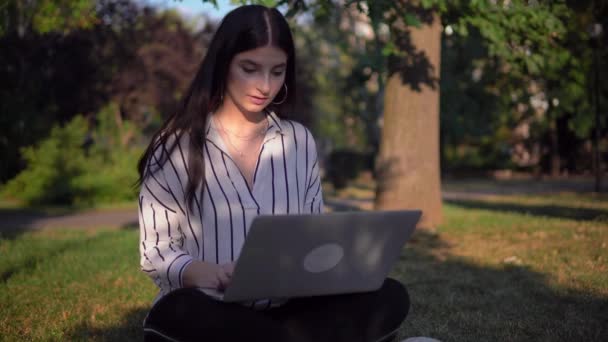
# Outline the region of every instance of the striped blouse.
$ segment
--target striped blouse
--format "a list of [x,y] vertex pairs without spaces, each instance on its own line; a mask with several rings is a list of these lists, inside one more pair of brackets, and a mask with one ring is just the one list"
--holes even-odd
[[[156,167],[163,151],[167,153],[167,147],[160,147],[149,162],[152,170],[143,181],[139,196],[139,213],[141,270],[151,277],[160,290],[158,298],[175,289],[183,287],[182,276],[185,267],[193,260],[222,264],[234,261],[238,258],[253,219],[258,215],[283,214],[321,213],[324,209],[316,146],[315,142],[309,130],[299,123],[282,119],[271,112],[266,115],[269,125],[259,153],[251,190],[243,175],[231,157],[212,120],[208,119],[206,125],[206,139],[204,147],[205,177],[205,187],[196,192],[194,204],[190,210],[185,203],[185,190],[188,174],[187,166],[189,141],[187,137],[182,137],[166,162],[160,168]],[[270,307],[280,303],[265,301],[254,305]]]

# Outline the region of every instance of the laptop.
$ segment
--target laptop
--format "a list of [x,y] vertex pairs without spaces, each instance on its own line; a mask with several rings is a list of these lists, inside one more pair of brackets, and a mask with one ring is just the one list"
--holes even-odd
[[231,282],[223,294],[217,298],[227,302],[235,302],[271,298],[290,298],[372,291],[379,289],[400,255],[403,247],[412,234],[421,216],[421,210],[402,211],[346,212],[311,215],[285,215],[259,216],[254,219],[241,253],[237,261]]

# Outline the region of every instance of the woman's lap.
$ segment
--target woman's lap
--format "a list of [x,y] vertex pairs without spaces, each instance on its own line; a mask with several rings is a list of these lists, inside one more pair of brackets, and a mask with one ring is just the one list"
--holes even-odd
[[[195,289],[179,289],[168,294],[155,304],[148,315],[144,326],[145,336],[152,335],[158,332],[175,340],[180,341],[250,341],[252,336],[264,336],[264,340],[273,341],[283,340],[279,322],[269,317],[251,309],[235,303],[224,303],[216,300]],[[150,329],[155,330],[151,335]]]
[[184,289],[175,291],[167,295],[152,308],[146,322],[146,328],[151,328],[180,341],[200,340],[211,341],[242,341],[249,340],[284,341],[375,341],[394,332],[405,318],[409,309],[409,297],[405,288],[395,280],[387,279],[379,291],[363,293],[292,299],[281,307],[265,311],[256,311],[238,304],[231,304],[215,301],[201,292],[193,289]]
[[303,337],[302,341],[374,341],[396,330],[407,315],[409,308],[409,299],[406,289],[398,282],[388,278],[379,291],[351,294],[292,299],[286,305],[270,311],[270,315],[283,323],[286,329],[294,336]]

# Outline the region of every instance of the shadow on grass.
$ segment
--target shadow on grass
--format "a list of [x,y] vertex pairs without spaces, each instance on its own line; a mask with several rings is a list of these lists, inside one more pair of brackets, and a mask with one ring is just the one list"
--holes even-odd
[[517,203],[494,202],[464,199],[448,199],[443,202],[464,208],[475,209],[480,209],[497,211],[522,213],[537,216],[544,216],[558,218],[580,220],[597,220],[608,221],[608,210],[595,209],[591,208],[579,208],[557,205],[515,204]]
[[4,239],[14,239],[21,234],[35,229],[35,223],[49,218],[54,216],[42,210],[15,208],[0,208],[0,236]]
[[524,266],[505,264],[494,267],[484,267],[450,254],[451,246],[438,235],[424,231],[417,231],[391,274],[407,285],[412,301],[411,311],[401,330],[402,337],[415,336],[430,336],[445,341],[608,341],[608,297],[566,288],[556,288],[550,285],[549,275],[538,273]]
[[[27,252],[22,251],[18,252],[21,258],[8,264],[4,264],[0,265],[0,286],[10,281],[13,276],[22,273],[35,273],[42,263],[47,262],[56,258],[60,257],[65,253],[80,248],[85,248],[91,244],[109,238],[107,235],[97,235],[94,236],[55,242],[54,248],[46,250],[41,250],[31,249]],[[4,239],[6,236],[0,236]]]
[[[594,180],[591,178],[581,178],[545,179],[528,178],[524,179],[511,179],[499,180],[486,177],[443,177],[442,182],[443,190],[473,193],[490,195],[494,195],[551,194],[566,192],[594,194],[601,197],[605,198],[605,193],[596,193],[594,187]],[[608,188],[604,185],[601,192],[605,192]]]
[[60,244],[54,249],[46,253],[41,254],[41,253],[31,255],[20,262],[10,264],[10,266],[0,268],[0,284],[6,283],[12,276],[20,272],[32,272],[37,268],[42,261],[48,260],[61,255],[65,252],[83,243],[82,241],[68,241],[68,242]]
[[120,228],[120,229],[127,230],[139,230],[139,222],[137,221],[133,221],[123,224]]
[[126,312],[121,320],[122,324],[102,329],[85,324],[78,326],[68,333],[66,340],[73,341],[143,341],[143,321],[148,311],[148,308],[140,308]]

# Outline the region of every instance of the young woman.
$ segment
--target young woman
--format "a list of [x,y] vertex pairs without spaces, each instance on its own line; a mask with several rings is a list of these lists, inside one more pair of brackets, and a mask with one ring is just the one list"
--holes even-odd
[[238,257],[253,218],[261,214],[323,213],[323,201],[315,141],[309,131],[300,124],[283,118],[283,106],[293,103],[295,86],[295,51],[289,27],[282,15],[275,9],[252,5],[238,8],[227,14],[217,31],[180,107],[157,132],[139,163],[141,187],[139,205],[141,268],[161,289],[144,323],[145,339],[151,341],[375,341],[391,339],[409,311],[409,298],[404,286],[389,278],[380,290],[367,293],[280,300],[263,299],[250,303],[229,304],[205,294],[211,291],[222,291],[230,282],[234,263]]

